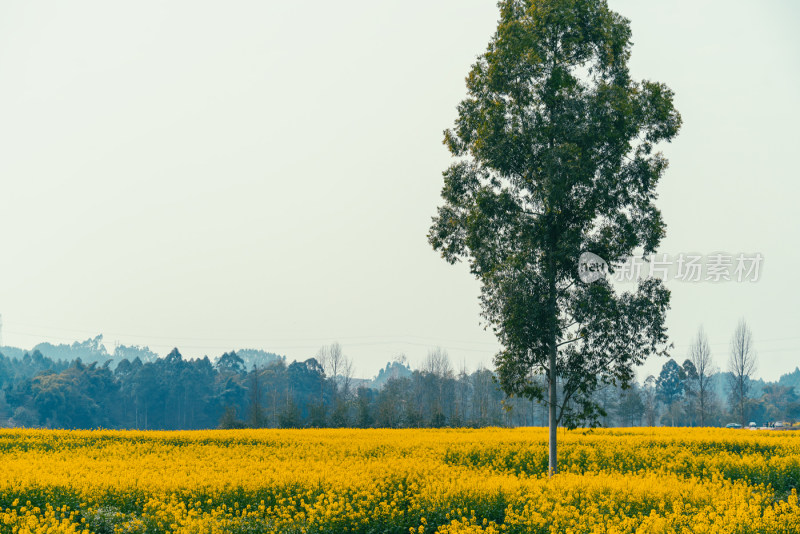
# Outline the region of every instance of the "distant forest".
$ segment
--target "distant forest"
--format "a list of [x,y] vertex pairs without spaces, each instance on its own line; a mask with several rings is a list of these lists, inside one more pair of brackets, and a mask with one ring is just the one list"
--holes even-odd
[[[402,356],[389,363],[371,381],[352,377],[352,365],[338,344],[323,347],[313,358],[288,363],[283,356],[259,350],[230,351],[216,358],[184,359],[177,348],[162,358],[146,347],[117,346],[110,355],[99,337],[70,345],[41,344],[29,352],[11,347],[0,347],[0,427],[183,429],[262,427],[277,428],[324,427],[434,427],[533,426],[546,425],[546,408],[529,400],[505,397],[495,382],[492,370],[454,370],[446,351],[433,348],[419,369],[412,369]],[[666,361],[660,373],[628,389],[608,387],[595,394],[603,409],[598,421],[601,426],[699,426],[696,378],[691,362]],[[759,422],[800,420],[800,368],[774,382],[749,380],[747,392],[747,419]],[[705,394],[705,425],[718,426],[738,420],[731,406],[728,372],[711,375],[710,394]]]

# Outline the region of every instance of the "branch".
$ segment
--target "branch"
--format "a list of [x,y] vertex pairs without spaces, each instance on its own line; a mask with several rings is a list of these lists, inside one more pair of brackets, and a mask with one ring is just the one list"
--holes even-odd
[[566,407],[568,402],[575,391],[577,391],[577,387],[570,390],[567,389],[567,385],[569,385],[570,381],[569,379],[563,388],[564,397],[562,403],[559,407],[559,413],[556,419],[556,426],[559,425],[563,417],[564,411]]
[[556,344],[556,348],[557,348],[563,345],[577,341],[584,338],[581,336],[579,336]]
[[523,209],[519,210],[524,214],[531,216],[543,216],[544,214],[545,213],[535,211],[531,211]]

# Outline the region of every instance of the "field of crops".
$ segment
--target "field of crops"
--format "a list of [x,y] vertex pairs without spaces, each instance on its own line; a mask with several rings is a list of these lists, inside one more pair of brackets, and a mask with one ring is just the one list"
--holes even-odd
[[800,433],[714,429],[636,429],[560,431],[562,475],[547,480],[546,429],[484,429],[480,430],[260,430],[164,432],[0,430],[0,532],[359,532],[363,533],[504,532],[787,532],[800,533],[800,511],[796,490],[800,476]]

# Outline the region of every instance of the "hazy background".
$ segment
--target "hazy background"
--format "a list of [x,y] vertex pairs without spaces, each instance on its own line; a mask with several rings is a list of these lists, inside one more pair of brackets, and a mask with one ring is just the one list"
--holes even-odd
[[[440,140],[465,92],[464,77],[495,29],[498,11],[493,1],[454,0],[431,2],[136,2],[0,2],[0,305],[3,344],[30,347],[41,341],[70,342],[103,333],[107,342],[148,345],[163,354],[176,345],[185,356],[216,356],[231,348],[257,347],[305,360],[321,345],[337,340],[356,363],[356,376],[370,376],[400,352],[416,365],[435,344],[447,348],[456,366],[490,365],[496,344],[479,322],[478,286],[463,266],[448,266],[427,244],[426,236],[449,157]],[[659,189],[668,230],[663,253],[760,252],[765,258],[759,283],[667,283],[674,292],[668,326],[680,362],[698,326],[704,324],[717,362],[724,369],[731,334],[740,316],[751,324],[759,359],[758,377],[774,379],[800,364],[797,274],[800,267],[797,160],[800,116],[800,4],[793,2],[611,2],[610,6],[633,21],[633,76],[666,82],[674,91],[685,126],[674,143],[663,148],[672,163]],[[641,373],[658,371],[664,360],[652,360]]]

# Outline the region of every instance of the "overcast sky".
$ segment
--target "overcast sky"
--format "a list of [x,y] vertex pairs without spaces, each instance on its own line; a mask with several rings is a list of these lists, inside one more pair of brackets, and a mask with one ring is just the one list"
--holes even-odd
[[[479,322],[478,287],[464,265],[450,266],[432,250],[425,239],[450,157],[440,141],[465,93],[464,78],[496,27],[497,9],[493,1],[190,2],[0,2],[0,308],[3,344],[29,348],[41,341],[68,342],[103,333],[110,351],[114,342],[147,345],[163,354],[176,345],[186,357],[215,356],[234,348],[261,348],[301,360],[314,355],[320,345],[338,340],[356,362],[356,375],[368,377],[401,352],[415,365],[437,344],[447,348],[456,366],[490,365],[497,344]],[[663,149],[671,164],[658,190],[668,228],[663,253],[761,253],[764,258],[758,283],[667,283],[674,295],[668,322],[679,362],[699,325],[705,326],[717,364],[724,368],[730,339],[739,317],[750,322],[759,358],[757,375],[772,380],[800,364],[798,154],[800,114],[800,4],[793,2],[648,2],[611,0],[610,6],[633,21],[632,75],[669,84],[685,123],[679,137]],[[657,372],[664,360],[653,359],[639,374]]]

